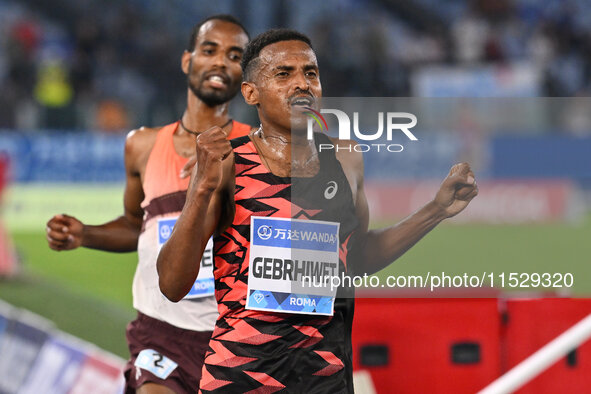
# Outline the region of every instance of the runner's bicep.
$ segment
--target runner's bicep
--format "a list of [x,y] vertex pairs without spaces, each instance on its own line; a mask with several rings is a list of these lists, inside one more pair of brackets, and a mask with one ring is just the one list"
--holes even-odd
[[133,226],[139,229],[141,226],[143,218],[143,211],[141,204],[144,198],[144,194],[143,189],[139,175],[128,173],[127,174],[126,184],[124,194],[124,215]]
[[362,157],[360,153],[356,158],[357,159],[354,167],[356,183],[355,184],[355,209],[357,218],[359,221],[359,229],[363,234],[367,233],[369,225],[369,210],[367,198],[365,193],[364,178],[364,165]]
[[369,211],[368,202],[363,188],[357,191],[357,197],[355,206],[355,210],[357,218],[359,222],[359,231],[364,234],[367,233],[369,225]]
[[140,205],[144,198],[144,192],[140,174],[138,162],[143,152],[140,137],[136,130],[129,133],[125,143],[125,152],[124,157],[125,165],[126,181],[124,193],[124,216],[131,224],[139,230],[141,226],[143,218],[143,210]]

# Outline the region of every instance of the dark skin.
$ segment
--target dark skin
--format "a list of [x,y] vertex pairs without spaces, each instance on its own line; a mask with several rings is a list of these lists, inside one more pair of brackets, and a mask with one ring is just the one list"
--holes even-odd
[[[263,129],[250,136],[271,173],[280,176],[291,176],[299,161],[310,164],[296,176],[311,176],[318,170],[318,155],[314,144],[306,139],[303,133],[292,133],[291,117],[293,100],[298,97],[320,98],[322,93],[316,57],[312,49],[302,41],[284,41],[269,45],[261,50],[256,69],[252,77],[242,83],[242,93],[247,103],[256,106]],[[214,127],[201,135],[197,140],[196,152],[199,159],[198,170],[193,175],[188,193],[187,202],[170,238],[161,250],[157,263],[160,288],[163,294],[172,301],[179,301],[188,292],[198,273],[200,260],[207,241],[212,234],[221,232],[231,223],[225,212],[234,212],[233,186],[235,181],[233,153],[229,143],[223,139],[221,130]],[[368,231],[369,212],[363,184],[363,156],[355,151],[341,150],[336,154],[351,187],[362,234],[362,261],[367,262],[359,271],[371,273],[378,271],[398,258],[443,220],[461,212],[478,193],[474,175],[467,163],[457,164],[453,166],[433,199],[418,211],[396,225],[384,229]],[[348,146],[355,145],[354,141],[335,141],[335,145]],[[199,219],[207,216],[206,225]]]
[[[197,89],[203,96],[214,95],[229,96],[228,100],[235,96],[239,88],[242,77],[240,62],[248,37],[239,26],[225,21],[212,20],[205,23],[200,29],[194,50],[184,52],[181,59],[181,68],[188,77],[187,106],[182,118],[184,125],[192,131],[205,130],[215,125],[225,125],[229,119],[227,102],[212,106],[200,99],[193,90]],[[151,128],[143,127],[129,132],[126,140],[125,151],[126,184],[124,194],[124,211],[123,215],[105,224],[94,226],[84,224],[76,218],[63,214],[54,216],[47,224],[47,238],[50,248],[58,251],[74,249],[81,246],[89,248],[115,252],[127,252],[136,250],[143,219],[144,212],[140,205],[144,198],[143,184],[147,162],[160,128]],[[181,156],[191,158],[179,175],[183,178],[190,175],[195,163],[196,137],[178,126],[173,135],[173,142],[176,152]],[[137,394],[168,394],[174,392],[165,386],[154,383],[145,383],[137,390]],[[224,140],[233,125],[229,124],[220,131]]]
[[[137,243],[144,212],[140,205],[144,198],[144,194],[142,186],[147,162],[158,132],[160,128],[143,127],[130,132],[126,140],[125,151],[126,184],[124,194],[124,211],[123,215],[109,222],[95,226],[84,224],[74,217],[63,214],[55,216],[47,222],[47,238],[50,248],[58,251],[74,249],[81,246],[89,248],[115,252],[128,252],[137,250]],[[215,91],[225,91],[236,92],[241,80],[240,62],[243,50],[248,41],[248,36],[236,25],[225,21],[213,20],[202,25],[193,52],[185,51],[181,59],[181,68],[188,77],[189,83],[195,87],[201,85],[201,91],[205,94]],[[191,130],[205,130],[215,125],[224,125],[229,119],[227,102],[212,107],[203,102],[189,86],[187,90],[187,107],[182,117],[184,125]],[[192,157],[179,176],[188,177],[195,163],[195,136],[187,132],[179,126],[172,137],[175,149],[182,157]],[[216,80],[222,79],[222,87],[218,81],[211,81],[212,76],[217,76]],[[229,133],[231,128],[230,123],[222,132]]]

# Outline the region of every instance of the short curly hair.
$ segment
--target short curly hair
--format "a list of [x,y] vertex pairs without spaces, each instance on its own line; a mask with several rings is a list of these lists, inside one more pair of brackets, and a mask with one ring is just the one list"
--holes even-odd
[[247,46],[241,60],[241,65],[245,81],[251,80],[252,72],[258,62],[256,61],[262,49],[267,46],[278,42],[296,40],[304,42],[311,48],[312,48],[311,40],[305,35],[297,31],[283,28],[279,29],[271,29],[255,37]]

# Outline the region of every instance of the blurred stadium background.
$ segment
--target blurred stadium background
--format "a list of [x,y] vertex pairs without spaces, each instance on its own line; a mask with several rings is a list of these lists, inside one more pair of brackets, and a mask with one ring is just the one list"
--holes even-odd
[[[88,223],[100,223],[122,213],[124,132],[141,125],[162,125],[178,119],[185,106],[186,85],[179,61],[191,28],[199,20],[215,13],[230,13],[240,18],[253,36],[271,27],[292,27],[309,34],[319,57],[324,95],[336,97],[499,97],[497,110],[491,112],[490,101],[465,100],[468,110],[456,114],[458,118],[425,138],[425,145],[394,163],[367,161],[368,194],[376,225],[382,225],[419,207],[455,161],[466,160],[474,164],[482,192],[464,219],[436,230],[383,275],[425,271],[483,272],[484,267],[502,272],[575,272],[575,286],[568,294],[586,297],[591,291],[591,216],[591,101],[585,98],[591,91],[591,5],[587,0],[415,0],[239,1],[75,0],[0,0],[0,300],[0,354],[11,362],[0,361],[0,392],[69,392],[68,386],[77,385],[73,392],[113,392],[118,384],[116,369],[127,355],[124,327],[134,316],[130,288],[137,255],[119,255],[86,250],[58,253],[47,249],[44,232],[45,222],[55,213],[69,213]],[[453,301],[400,300],[388,310],[399,312],[398,323],[385,339],[371,332],[372,311],[393,300],[361,301],[356,325],[364,332],[357,340],[356,367],[370,371],[377,391],[387,393],[391,387],[403,392],[475,392],[591,310],[585,299],[563,304],[510,304],[492,299],[457,304]],[[591,353],[582,347],[574,362],[532,382],[524,392],[555,392],[551,383],[575,384],[570,392],[591,392]],[[436,360],[434,337],[447,349],[446,335],[461,338],[460,354],[470,354],[470,344],[487,334],[478,363],[455,364],[446,352]],[[255,113],[238,99],[233,104],[232,117],[256,125]],[[396,337],[405,344],[417,343],[411,332],[423,334],[422,347],[388,351],[384,344]],[[506,349],[507,338],[524,344],[519,355]],[[523,324],[516,328],[503,319],[515,310]],[[60,357],[60,368],[46,369],[52,354]],[[433,375],[420,375],[417,366],[430,370]],[[446,377],[455,376],[455,386],[444,383]],[[392,386],[393,368],[400,386]],[[434,116],[447,119],[445,111]]]

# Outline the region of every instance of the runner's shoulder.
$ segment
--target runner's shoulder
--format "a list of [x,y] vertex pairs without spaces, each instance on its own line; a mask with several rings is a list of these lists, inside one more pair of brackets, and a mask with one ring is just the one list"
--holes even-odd
[[132,130],[127,134],[126,141],[126,153],[133,154],[140,154],[146,151],[150,151],[155,143],[158,132],[163,127],[148,127],[142,126],[142,127]]
[[149,156],[155,144],[158,131],[163,127],[140,127],[140,128],[132,130],[127,134],[125,145],[125,155],[128,168],[135,172],[142,172],[145,167]]

